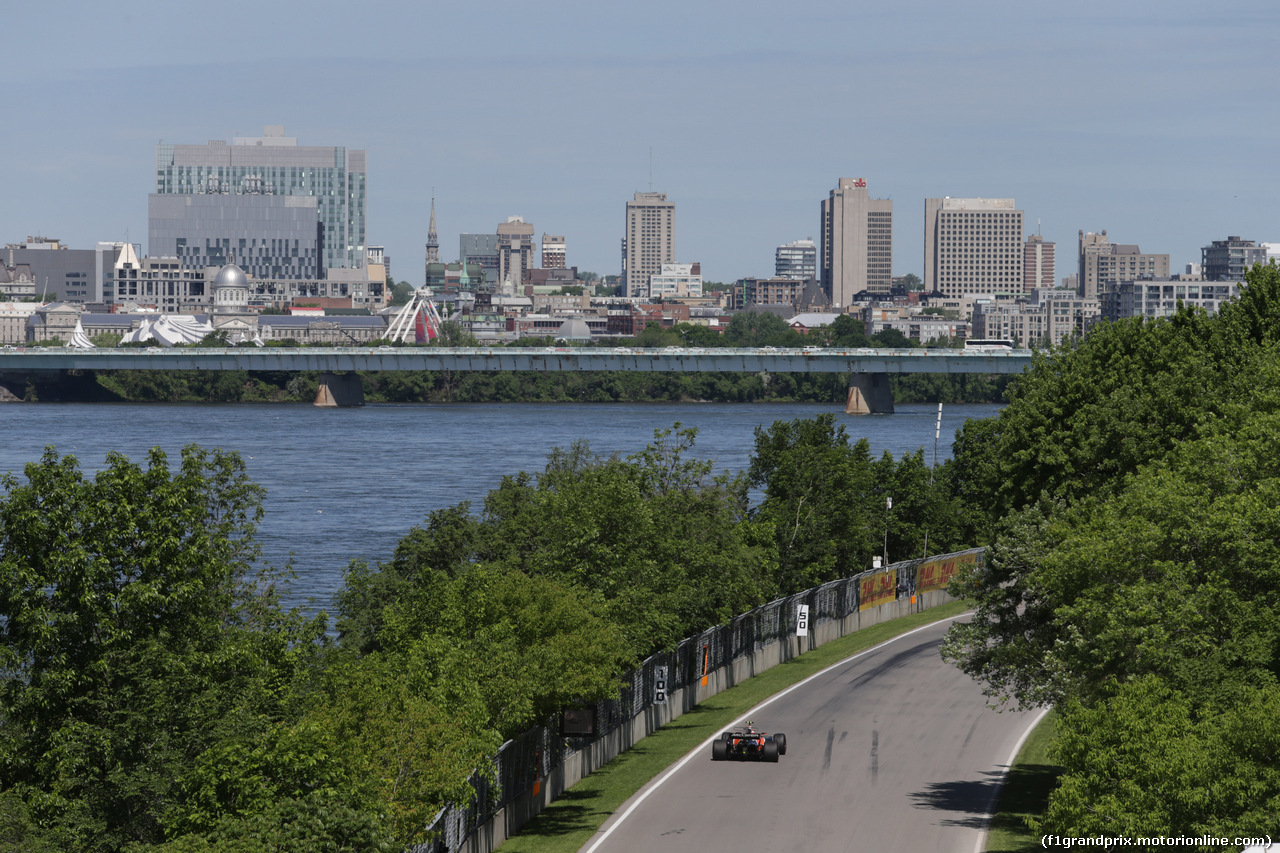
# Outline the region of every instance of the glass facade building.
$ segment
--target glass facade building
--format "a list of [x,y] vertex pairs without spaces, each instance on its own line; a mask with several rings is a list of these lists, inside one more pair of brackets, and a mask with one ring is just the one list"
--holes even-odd
[[[155,196],[222,196],[222,203],[202,206],[189,221],[191,228],[184,236],[175,233],[177,218],[161,218],[162,227],[153,221],[149,251],[154,255],[164,254],[162,247],[183,237],[190,256],[199,256],[199,248],[219,246],[235,249],[238,266],[242,258],[237,241],[258,238],[258,246],[247,244],[242,248],[262,250],[259,257],[292,258],[296,247],[301,270],[305,242],[312,242],[319,259],[319,269],[364,267],[367,219],[367,178],[366,151],[330,146],[299,146],[296,139],[285,137],[282,126],[267,126],[264,137],[236,138],[230,146],[224,141],[211,141],[204,145],[158,144]],[[263,197],[312,199],[319,235],[309,233],[302,213],[312,203],[263,202]],[[242,224],[256,215],[277,233],[251,233],[251,227]],[[163,204],[155,209],[171,215],[178,211]],[[219,208],[219,219],[201,218]],[[290,240],[287,248],[271,241]],[[242,199],[246,217],[238,218]],[[249,270],[251,254],[243,256]],[[203,265],[219,265],[216,260]]]
[[169,195],[151,194],[149,198],[149,245],[152,256],[178,259],[184,269],[202,269],[234,263],[254,278],[308,279],[324,277],[324,230],[318,216],[318,198],[305,196]]

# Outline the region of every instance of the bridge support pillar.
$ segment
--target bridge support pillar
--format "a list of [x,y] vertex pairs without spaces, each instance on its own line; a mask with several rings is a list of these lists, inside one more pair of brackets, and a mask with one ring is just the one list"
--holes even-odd
[[894,412],[894,403],[887,373],[852,373],[850,377],[850,386],[846,406],[846,414],[890,414]]
[[327,372],[322,374],[314,405],[322,407],[356,407],[364,405],[363,390],[359,375],[355,372],[340,374]]

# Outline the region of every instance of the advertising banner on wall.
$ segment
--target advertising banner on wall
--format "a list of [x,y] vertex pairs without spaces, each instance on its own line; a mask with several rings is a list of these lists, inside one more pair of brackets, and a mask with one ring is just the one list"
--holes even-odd
[[975,564],[978,556],[975,552],[922,562],[918,567],[916,593],[921,593],[933,590],[945,590],[953,576],[962,568],[969,568]]
[[863,610],[896,600],[897,588],[896,569],[892,569],[885,572],[862,578],[859,583],[859,611]]

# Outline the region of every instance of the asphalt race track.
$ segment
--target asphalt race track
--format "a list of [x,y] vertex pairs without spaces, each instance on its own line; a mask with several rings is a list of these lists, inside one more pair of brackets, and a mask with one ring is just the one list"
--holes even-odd
[[583,853],[681,853],[771,853],[775,851],[874,851],[878,853],[973,853],[982,836],[996,792],[1015,749],[1037,714],[991,711],[977,684],[939,657],[939,644],[952,619],[895,639],[834,666],[775,698],[750,715],[758,730],[786,733],[788,752],[776,763],[711,760],[710,740],[634,796],[582,848]]

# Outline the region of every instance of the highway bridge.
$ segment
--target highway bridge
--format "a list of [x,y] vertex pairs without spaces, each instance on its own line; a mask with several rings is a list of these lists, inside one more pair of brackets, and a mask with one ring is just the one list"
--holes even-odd
[[887,380],[888,374],[919,373],[1017,374],[1031,364],[1031,350],[898,349],[776,348],[496,347],[449,348],[431,347],[335,347],[133,348],[7,347],[0,349],[0,381],[16,383],[35,373],[112,370],[196,370],[319,371],[325,375],[317,405],[359,405],[364,402],[357,371],[628,371],[782,373],[849,373],[850,379],[849,411],[857,413],[893,412],[893,402]]

